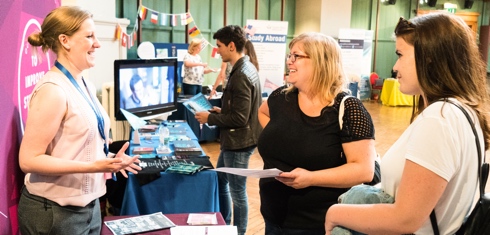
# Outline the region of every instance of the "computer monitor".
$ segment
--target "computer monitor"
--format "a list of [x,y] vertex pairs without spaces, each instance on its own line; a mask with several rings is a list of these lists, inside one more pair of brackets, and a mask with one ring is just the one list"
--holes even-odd
[[177,58],[162,58],[160,59],[143,59],[115,60],[114,65],[114,91],[115,97],[114,104],[116,120],[126,120],[120,109],[124,109],[133,114],[144,119],[151,119],[173,111],[177,110]]

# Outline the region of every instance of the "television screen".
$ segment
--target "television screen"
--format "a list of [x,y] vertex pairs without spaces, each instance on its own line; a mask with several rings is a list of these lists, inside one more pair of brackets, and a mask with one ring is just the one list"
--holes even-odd
[[177,58],[166,58],[164,59],[152,59],[144,60],[140,59],[128,60],[115,60],[114,65],[114,90],[115,98],[114,103],[116,120],[126,120],[120,109],[124,109],[137,116],[143,118],[153,118],[164,113],[173,111],[177,109]]

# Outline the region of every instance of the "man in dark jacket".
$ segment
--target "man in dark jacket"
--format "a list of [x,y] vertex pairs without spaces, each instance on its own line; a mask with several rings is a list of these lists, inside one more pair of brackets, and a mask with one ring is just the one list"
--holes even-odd
[[[241,27],[229,25],[219,29],[212,38],[217,40],[218,53],[221,55],[223,62],[230,62],[233,67],[227,84],[223,91],[222,102],[222,109],[215,107],[209,112],[198,112],[195,117],[202,124],[217,125],[220,129],[221,150],[216,167],[248,168],[249,159],[255,148],[262,129],[258,121],[258,109],[262,101],[260,81],[256,68],[249,60],[248,56],[244,55],[243,50],[246,40],[245,33]],[[231,206],[230,195],[233,202],[233,217],[234,225],[238,227],[238,235],[245,235],[248,219],[248,200],[246,190],[246,177],[223,173],[218,173],[220,204],[220,210],[228,225],[231,221]]]

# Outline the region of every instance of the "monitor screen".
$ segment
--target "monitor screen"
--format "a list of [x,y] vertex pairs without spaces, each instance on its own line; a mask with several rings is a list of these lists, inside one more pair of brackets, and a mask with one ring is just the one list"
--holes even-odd
[[129,60],[115,60],[114,65],[114,90],[115,98],[114,103],[116,120],[126,120],[120,109],[124,109],[137,116],[143,118],[152,118],[158,115],[176,110],[177,108],[177,58],[166,58],[164,59],[153,59],[143,60],[139,59]]

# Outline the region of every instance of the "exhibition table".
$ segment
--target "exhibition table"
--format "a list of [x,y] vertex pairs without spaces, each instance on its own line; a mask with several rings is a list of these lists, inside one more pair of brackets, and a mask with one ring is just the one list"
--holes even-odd
[[[157,171],[150,174],[143,174],[142,171],[137,175],[129,173],[122,203],[121,210],[121,215],[140,215],[158,212],[167,213],[213,212],[219,212],[219,202],[217,172],[204,170],[191,175],[161,172],[157,168]],[[175,135],[180,136],[187,135],[195,145],[201,150],[202,154],[197,155],[205,155],[196,138],[186,123],[182,121],[169,121],[168,126],[172,137]],[[140,135],[140,144],[135,144],[134,138],[130,142],[130,152],[137,147],[155,147],[159,145],[158,136],[151,136],[150,132],[150,136]],[[141,154],[142,158],[162,159],[168,156],[176,156],[173,152],[166,154],[157,154],[155,150],[147,154]],[[176,128],[179,128],[180,132],[174,135]],[[172,142],[168,145],[173,150]]]
[[413,96],[403,94],[399,89],[400,85],[397,79],[390,78],[386,79],[385,78],[383,85],[380,98],[382,102],[383,105],[392,106],[413,106]]
[[[178,226],[187,225],[187,223],[188,213],[172,214],[165,213],[164,215],[171,220],[174,224]],[[164,229],[162,230],[145,232],[144,234],[147,235],[170,235],[170,229]],[[107,216],[105,217],[104,218],[104,222],[109,221],[120,219],[129,218],[133,216]],[[107,226],[103,223],[101,233],[101,235],[113,235],[113,234]],[[216,215],[218,223],[217,225],[226,225],[226,224],[222,216],[218,211]]]

